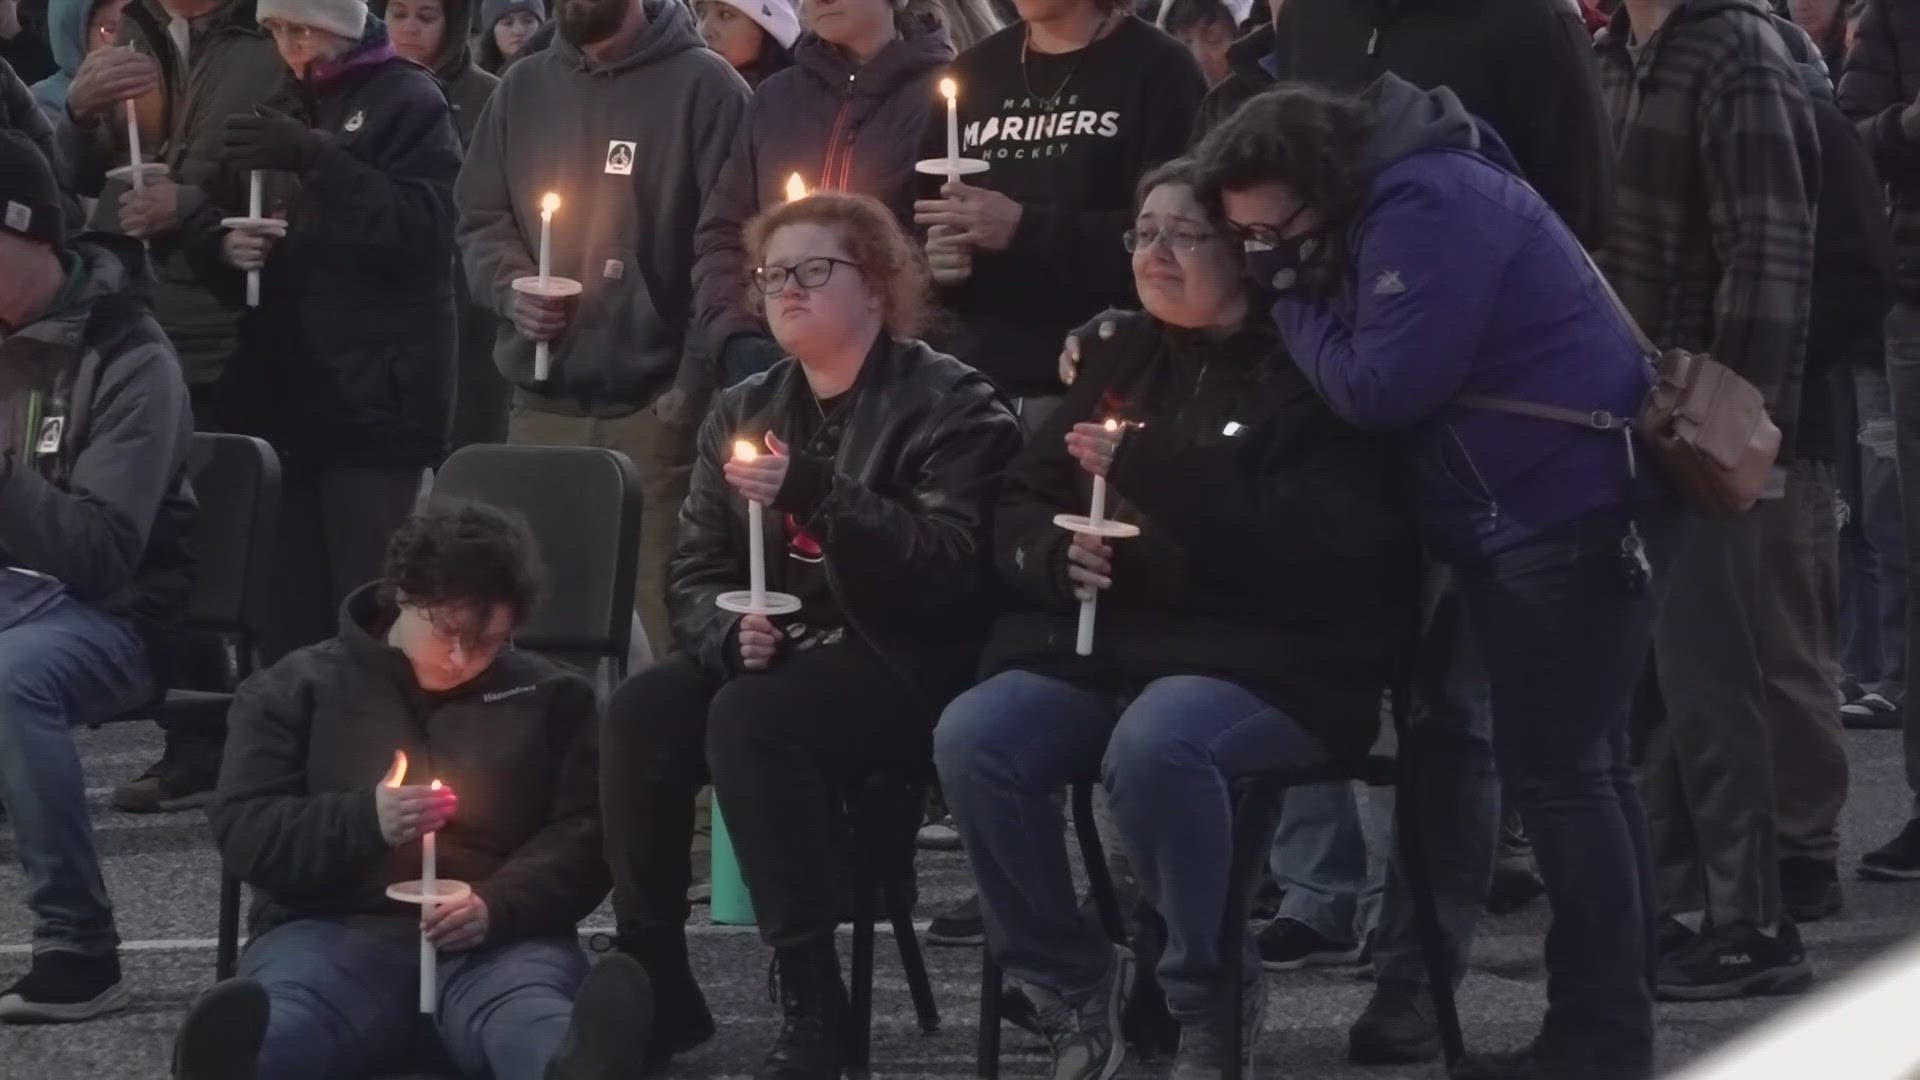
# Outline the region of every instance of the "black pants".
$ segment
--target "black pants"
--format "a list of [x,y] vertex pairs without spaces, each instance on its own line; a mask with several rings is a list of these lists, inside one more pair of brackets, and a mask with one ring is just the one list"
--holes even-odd
[[601,753],[601,787],[607,856],[614,883],[614,911],[623,934],[686,921],[695,795],[711,778],[765,942],[775,947],[801,946],[831,935],[838,920],[836,897],[843,846],[842,793],[850,783],[882,771],[930,771],[933,706],[863,644],[823,646],[780,659],[770,669],[723,681],[678,653],[628,680],[618,689],[603,718]]
[[422,485],[423,468],[283,465],[277,543],[271,594],[274,604],[262,647],[266,664],[274,663],[291,651],[325,640],[337,632],[339,607],[349,593],[380,576],[386,546],[392,534],[413,511]]

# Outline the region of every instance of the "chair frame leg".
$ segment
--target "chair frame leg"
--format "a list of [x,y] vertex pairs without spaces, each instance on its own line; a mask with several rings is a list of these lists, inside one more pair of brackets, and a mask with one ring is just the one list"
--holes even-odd
[[883,888],[883,895],[894,932],[903,970],[913,1002],[919,1026],[923,1034],[936,1034],[940,1026],[940,1016],[919,942],[913,925],[912,892],[902,883],[896,882]]
[[855,858],[853,896],[854,908],[847,1046],[845,1075],[853,1080],[864,1080],[870,1073],[876,906],[880,888],[870,877],[868,862],[863,848]]
[[1268,811],[1276,795],[1257,786],[1241,793],[1233,800],[1231,815],[1231,851],[1225,907],[1220,933],[1223,989],[1219,1022],[1226,1041],[1223,1080],[1242,1080],[1244,1055],[1242,1017],[1245,1005],[1245,940],[1258,881],[1258,869],[1272,837],[1260,826],[1273,818]]
[[1093,784],[1088,781],[1072,784],[1072,810],[1075,831],[1082,854],[1089,894],[1093,899],[1104,932],[1112,943],[1125,947],[1128,943],[1128,938],[1119,908],[1117,894],[1109,868],[1093,810]]
[[216,978],[223,981],[234,977],[238,953],[241,897],[241,881],[222,869],[220,888],[216,954]]
[[991,944],[983,945],[980,993],[980,1011],[977,1041],[976,1076],[982,1080],[998,1080],[1001,1044],[1001,1007],[1005,984],[1004,976],[991,951]]
[[1416,932],[1420,942],[1443,1058],[1449,1075],[1453,1074],[1467,1055],[1458,1011],[1452,970],[1439,917],[1422,822],[1418,810],[1423,783],[1418,761],[1421,755],[1402,742],[1395,811],[1399,859],[1413,905]]

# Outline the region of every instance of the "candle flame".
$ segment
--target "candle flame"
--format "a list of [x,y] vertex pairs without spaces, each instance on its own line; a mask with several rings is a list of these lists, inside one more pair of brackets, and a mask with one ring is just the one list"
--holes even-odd
[[430,785],[430,789],[437,791],[442,789],[442,782],[435,778]]
[[561,202],[560,197],[555,193],[549,192],[542,197],[541,208],[543,215],[552,215],[560,208]]
[[1110,433],[1117,432],[1120,426],[1119,422],[1113,418],[1108,418],[1104,424],[1104,429]]
[[405,752],[396,750],[392,765],[382,782],[387,788],[398,788],[404,780],[408,767],[408,760]]
[[737,461],[746,462],[753,462],[758,457],[758,448],[751,442],[745,439],[736,441],[734,448],[734,456]]
[[957,96],[957,83],[951,78],[941,79],[939,86],[940,93],[950,102],[956,100]]
[[797,172],[790,175],[785,187],[786,201],[791,202],[798,201],[806,197],[808,192],[803,180]]

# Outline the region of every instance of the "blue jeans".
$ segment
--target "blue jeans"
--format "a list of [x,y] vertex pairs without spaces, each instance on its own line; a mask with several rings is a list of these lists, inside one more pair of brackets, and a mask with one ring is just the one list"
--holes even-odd
[[[1337,943],[1358,942],[1373,932],[1379,918],[1386,871],[1386,835],[1370,839],[1363,825],[1358,785],[1349,781],[1300,786],[1287,790],[1269,861],[1271,872],[1284,893],[1277,916],[1304,924],[1326,939]],[[1368,811],[1372,811],[1375,793],[1369,793]]]
[[1868,691],[1877,692],[1897,703],[1904,697],[1908,574],[1899,475],[1896,460],[1896,432],[1888,379],[1885,369],[1856,368],[1852,372],[1859,428],[1854,448],[1858,463],[1859,487],[1857,502],[1851,507],[1853,522],[1841,536],[1840,656],[1846,676]]
[[[1653,1004],[1650,969],[1654,911],[1651,847],[1629,748],[1628,723],[1638,682],[1649,654],[1660,588],[1627,588],[1619,555],[1622,526],[1595,515],[1566,524],[1511,550],[1458,567],[1462,598],[1482,647],[1492,694],[1495,756],[1505,796],[1524,818],[1554,915],[1545,943],[1548,1008],[1542,1031],[1557,1058],[1587,1063],[1586,1075],[1607,1080],[1646,1080],[1653,1066]],[[1642,513],[1641,526],[1658,584],[1665,584],[1671,549],[1671,524]]]
[[[1112,952],[1097,928],[1079,922],[1060,812],[1050,795],[1065,784],[1100,774],[1142,890],[1168,925],[1168,943],[1157,970],[1172,1014],[1185,1023],[1213,1016],[1223,967],[1219,939],[1230,861],[1229,777],[1261,768],[1323,761],[1326,751],[1313,736],[1253,693],[1231,682],[1190,675],[1156,679],[1123,709],[1113,693],[1084,690],[1057,679],[1019,671],[999,674],[951,702],[935,731],[935,758],[944,792],[978,884],[989,946],[1012,977],[1068,997],[1092,989],[1106,976]],[[1243,940],[1249,973],[1260,971],[1251,933]]]
[[276,926],[251,942],[240,960],[238,975],[261,982],[270,998],[270,1019],[256,1074],[276,1080],[359,1080],[366,1075],[406,1068],[439,1068],[448,1061],[465,1080],[542,1080],[567,1031],[573,1002],[590,964],[574,938],[540,938],[462,953],[441,953],[438,965],[440,1010],[431,1021],[419,1013],[419,929],[417,921],[391,918],[299,919]]
[[154,693],[146,648],[130,625],[84,602],[63,596],[41,612],[0,632],[0,805],[5,805],[27,883],[27,902],[34,915],[34,953],[63,950],[93,955],[111,955],[120,944],[94,844],[81,765],[70,731],[74,726],[107,720],[150,702]]

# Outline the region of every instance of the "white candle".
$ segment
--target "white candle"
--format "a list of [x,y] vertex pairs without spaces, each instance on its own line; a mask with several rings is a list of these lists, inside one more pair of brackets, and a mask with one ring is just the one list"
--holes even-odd
[[[541,205],[541,231],[538,255],[538,272],[539,284],[543,297],[551,276],[551,225],[553,216],[559,207],[560,200],[557,194],[549,192],[543,197]],[[534,378],[536,382],[544,382],[550,375],[550,341],[540,340],[536,346]]]
[[[751,605],[757,610],[764,609],[766,592],[765,549],[763,526],[764,510],[760,502],[748,500],[749,526],[749,564]],[[742,462],[751,462],[757,458],[758,452],[754,444],[746,440],[738,440],[735,446],[735,459]]]
[[[249,206],[249,217],[259,221],[263,216],[262,172],[256,169],[250,171]],[[260,271],[256,269],[247,273],[247,307],[258,308],[260,300]]]
[[135,99],[128,99],[125,103],[125,107],[128,136],[130,172],[132,186],[136,190],[144,190],[141,143]]
[[951,78],[941,80],[940,89],[947,102],[947,156],[949,169],[948,176],[949,183],[957,183],[959,179],[957,168],[960,152],[959,128],[957,110],[957,85]]
[[[422,838],[422,867],[423,923],[420,952],[420,989],[419,1006],[421,1014],[432,1015],[437,1011],[437,951],[424,930],[424,918],[433,911],[437,884],[437,837],[435,832],[426,832]],[[440,781],[434,780],[430,787],[437,792],[441,787]]]
[[[1091,655],[1096,614],[1098,590],[1090,588],[1088,599],[1081,602],[1077,627],[1076,654],[1083,656]],[[1088,517],[1091,524],[1097,528],[1105,522],[1106,514],[1107,482],[1105,477],[1096,474],[1093,479],[1091,505]],[[1119,431],[1119,423],[1110,417],[1103,426],[1107,432],[1112,433]]]

